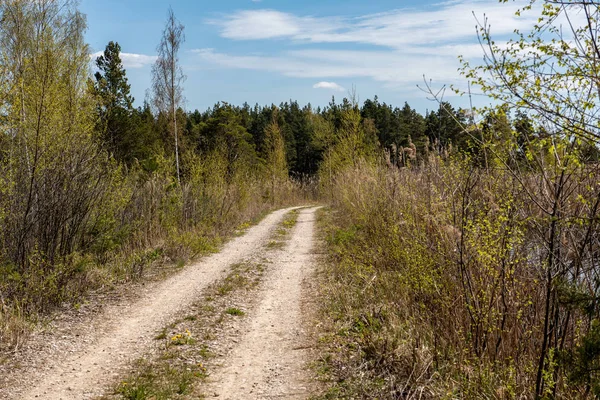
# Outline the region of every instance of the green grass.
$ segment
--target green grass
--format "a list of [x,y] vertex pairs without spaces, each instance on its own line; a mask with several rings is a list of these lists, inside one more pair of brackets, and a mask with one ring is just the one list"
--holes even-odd
[[239,309],[234,307],[231,307],[227,309],[226,308],[225,313],[234,316],[241,316],[245,315],[245,312]]
[[184,332],[175,334],[170,338],[169,345],[180,346],[184,345],[195,344],[196,340],[192,337],[192,335],[190,331],[186,329]]
[[268,242],[266,246],[267,248],[272,250],[276,249],[280,249],[284,248],[286,243],[284,241],[272,240]]
[[282,223],[282,225],[285,229],[289,230],[295,226],[297,222],[299,212],[297,209],[289,212],[284,219]]
[[177,399],[191,393],[193,382],[197,379],[206,377],[206,369],[201,365],[194,365],[192,366],[181,363],[174,365],[168,365],[160,363],[152,363],[140,361],[137,366],[139,372],[134,378],[123,381],[117,386],[115,394],[119,395],[122,399],[131,400],[144,400],[148,399],[159,400]]
[[224,296],[235,290],[245,286],[248,282],[248,278],[238,273],[229,276],[222,282],[218,285],[217,290],[217,294],[220,296]]
[[279,250],[284,248],[286,244],[286,241],[289,237],[291,230],[297,223],[298,216],[299,214],[298,210],[293,210],[288,212],[272,236],[270,241],[266,245],[265,247],[270,250]]
[[211,358],[215,356],[213,352],[212,353],[207,345],[203,345],[199,350],[198,354],[203,358],[206,359]]

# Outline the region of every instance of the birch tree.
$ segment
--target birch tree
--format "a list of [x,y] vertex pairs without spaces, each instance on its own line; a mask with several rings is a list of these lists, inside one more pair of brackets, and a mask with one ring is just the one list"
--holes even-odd
[[175,152],[177,176],[178,183],[180,184],[179,143],[177,121],[177,110],[183,102],[182,87],[185,77],[179,63],[178,53],[182,44],[185,40],[184,31],[184,27],[176,18],[171,7],[168,12],[167,22],[162,37],[160,44],[157,48],[158,54],[158,58],[152,69],[153,80],[154,104],[158,111],[168,115],[171,122],[171,128],[175,143]]

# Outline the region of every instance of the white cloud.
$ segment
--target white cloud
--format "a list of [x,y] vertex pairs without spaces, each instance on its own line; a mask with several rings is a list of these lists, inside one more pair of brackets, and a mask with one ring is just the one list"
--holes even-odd
[[301,29],[296,23],[296,19],[292,16],[288,14],[272,10],[262,10],[258,11],[241,11],[231,16],[228,20],[221,24],[222,28],[222,36],[226,38],[246,40],[253,39],[264,39],[288,36],[292,36],[299,33]]
[[[150,56],[141,54],[127,53],[122,52],[120,55],[121,60],[124,67],[133,69],[140,68],[153,64],[156,60],[158,56]],[[91,59],[94,60],[99,56],[103,55],[103,51],[99,51],[91,55]]]
[[342,92],[346,90],[345,88],[334,82],[321,81],[313,85],[313,88],[318,89],[328,89]]
[[327,18],[299,17],[291,14],[270,9],[263,9],[261,10],[247,10],[239,11],[221,20],[212,20],[208,22],[221,27],[221,36],[225,38],[237,40],[249,40],[283,38],[289,38],[301,40],[308,39],[307,35],[314,36],[327,35],[331,35],[340,29],[344,29],[344,25],[341,18]]
[[120,54],[124,67],[129,68],[141,68],[152,64],[157,61],[158,56],[151,56],[140,54],[124,53]]
[[511,34],[515,28],[530,28],[536,20],[535,12],[523,17],[515,17],[514,12],[517,6],[525,4],[524,0],[517,0],[514,5],[510,5],[479,0],[468,0],[443,3],[431,11],[423,11],[412,9],[399,9],[383,13],[362,16],[357,18],[300,16],[269,9],[239,11],[221,20],[211,22],[221,27],[221,34],[224,38],[239,40],[250,40],[276,38],[288,38],[296,41],[318,43],[360,43],[395,48],[402,48],[407,45],[427,45],[475,38],[475,16],[482,20],[485,15],[493,17],[493,33],[499,35]]
[[446,57],[426,55],[408,56],[404,53],[395,51],[296,50],[272,56],[256,55],[235,55],[217,52],[213,49],[199,49],[193,51],[202,61],[229,68],[268,71],[278,73],[288,77],[303,78],[332,79],[347,78],[368,78],[385,83],[399,89],[414,89],[416,84],[423,82],[423,74],[437,82],[450,83],[458,83],[456,69],[459,65],[455,57]]
[[[506,4],[484,0],[454,0],[447,1],[425,11],[412,8],[397,9],[382,13],[352,17],[334,16],[320,17],[293,14],[270,9],[238,11],[220,20],[211,22],[219,27],[221,36],[227,39],[242,41],[250,40],[275,41],[283,45],[274,48],[271,42],[266,54],[230,54],[210,49],[195,50],[201,61],[227,68],[267,71],[290,77],[323,80],[313,87],[336,89],[326,86],[336,79],[356,79],[365,78],[381,82],[383,87],[415,92],[417,84],[423,84],[423,76],[441,85],[450,84],[460,86],[466,83],[457,71],[460,66],[457,56],[462,55],[469,60],[482,59],[483,50],[477,40],[476,23],[486,21],[491,24],[491,32],[500,42],[514,34],[515,29],[527,31],[536,23],[539,13],[535,10],[516,17],[513,11],[529,3],[529,0],[519,0]],[[347,50],[351,44],[356,50]],[[537,2],[533,7],[541,7]]]

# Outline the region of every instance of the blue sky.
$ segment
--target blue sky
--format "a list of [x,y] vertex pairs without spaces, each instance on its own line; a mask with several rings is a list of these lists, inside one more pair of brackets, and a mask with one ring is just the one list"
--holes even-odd
[[[420,112],[437,107],[416,85],[423,83],[423,75],[432,80],[436,88],[452,84],[461,87],[466,84],[457,71],[459,53],[476,62],[483,57],[475,32],[476,17],[488,16],[494,34],[504,38],[516,28],[525,29],[533,24],[536,14],[532,13],[519,18],[513,15],[520,1],[501,4],[494,0],[409,1],[337,0],[223,0],[219,1],[189,0],[82,0],[80,8],[88,17],[87,40],[93,52],[101,52],[110,40],[119,42],[122,48],[122,56],[137,104],[141,104],[151,83],[151,65],[154,60],[170,4],[176,16],[185,27],[186,40],[180,53],[180,61],[187,78],[184,89],[186,108],[204,110],[220,100],[239,105],[243,103],[275,104],[292,99],[304,104],[326,105],[334,94],[340,100],[354,86],[361,102],[376,95],[383,101],[400,107],[406,101]],[[466,99],[448,96],[447,100],[457,105],[466,105]]]

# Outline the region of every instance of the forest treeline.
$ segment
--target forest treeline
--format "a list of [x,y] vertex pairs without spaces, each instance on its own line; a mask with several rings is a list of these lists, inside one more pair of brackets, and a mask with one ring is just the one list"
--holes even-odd
[[[271,124],[276,123],[283,139],[286,165],[290,176],[299,179],[308,178],[317,174],[326,150],[336,138],[336,133],[342,129],[342,116],[357,106],[345,97],[338,105],[333,97],[327,106],[314,108],[309,104],[303,106],[293,100],[276,105],[250,105],[246,103],[240,106],[220,102],[207,110],[187,112],[179,108],[178,117],[182,128],[181,151],[201,154],[219,147],[221,141],[234,152],[247,151],[250,158],[257,162],[266,162],[270,152],[266,132]],[[446,149],[454,144],[455,149],[471,151],[477,147],[476,142],[462,131],[467,119],[465,110],[455,109],[447,101],[424,116],[406,104],[401,108],[379,102],[377,96],[372,100],[367,100],[358,108],[371,141],[380,148],[398,155],[393,161],[403,166],[408,158],[400,153],[410,148],[421,156],[434,147]],[[108,140],[113,157],[128,167],[137,164],[150,173],[156,167],[155,159],[172,151],[172,141],[168,133],[169,122],[167,114],[154,114],[150,104],[146,101],[143,106],[129,109],[127,118],[114,128],[115,138]],[[518,126],[525,126],[530,123],[524,115],[513,122]],[[507,129],[511,128],[512,121],[505,120]]]
[[[463,61],[464,78],[496,101],[496,106],[478,110],[456,109],[441,99],[423,116],[406,103],[398,108],[371,98],[359,105],[353,96],[318,108],[291,101],[276,105],[237,106],[221,102],[203,112],[183,109],[182,74],[176,55],[183,40],[183,27],[170,10],[153,71],[152,95],[136,109],[117,42],[108,43],[103,54],[91,62],[85,39],[86,20],[71,0],[0,1],[0,345],[14,349],[22,344],[34,318],[65,304],[74,304],[89,290],[139,278],[154,265],[178,264],[217,248],[223,239],[275,207],[315,198],[332,204],[321,220],[328,257],[320,305],[324,317],[321,370],[328,387],[324,398],[591,398],[600,396],[600,233],[599,130],[598,5],[545,2],[538,26],[507,45],[493,42],[486,21],[479,27],[486,63],[474,67]],[[585,29],[573,28],[568,41],[555,26],[557,18],[575,10],[587,15]],[[555,41],[543,42],[543,35],[556,35]]]

